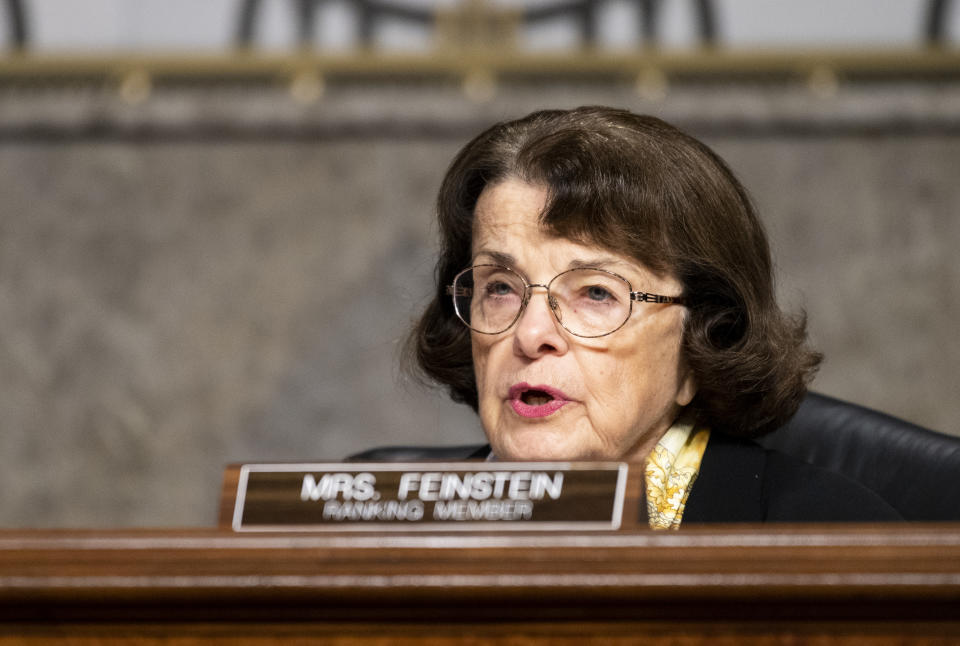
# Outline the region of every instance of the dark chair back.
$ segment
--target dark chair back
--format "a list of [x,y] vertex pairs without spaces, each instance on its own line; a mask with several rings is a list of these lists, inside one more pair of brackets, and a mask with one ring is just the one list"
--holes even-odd
[[[434,446],[386,446],[369,449],[349,456],[346,460],[357,462],[363,461],[380,462],[455,461],[480,458],[484,457],[487,452],[485,445],[476,445]],[[480,452],[484,455],[476,455]]]
[[932,431],[883,413],[816,393],[809,393],[790,422],[773,433],[759,439],[761,444],[856,480],[882,497],[908,520],[925,521],[960,520],[960,438]]

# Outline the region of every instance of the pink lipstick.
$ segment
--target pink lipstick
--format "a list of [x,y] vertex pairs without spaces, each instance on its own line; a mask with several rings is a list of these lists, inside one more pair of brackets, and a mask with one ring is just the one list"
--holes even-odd
[[527,418],[537,418],[549,416],[567,404],[570,400],[562,391],[545,385],[530,385],[525,382],[521,382],[511,387],[508,394],[508,398],[513,409],[519,416]]

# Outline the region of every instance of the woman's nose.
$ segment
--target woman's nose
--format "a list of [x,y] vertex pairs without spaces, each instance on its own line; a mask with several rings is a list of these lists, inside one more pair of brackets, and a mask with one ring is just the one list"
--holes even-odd
[[538,289],[530,295],[530,299],[516,324],[514,335],[514,345],[516,353],[535,358],[551,353],[562,354],[566,352],[568,348],[567,340],[558,321],[559,310],[555,313],[555,300],[553,307],[548,300],[549,296]]

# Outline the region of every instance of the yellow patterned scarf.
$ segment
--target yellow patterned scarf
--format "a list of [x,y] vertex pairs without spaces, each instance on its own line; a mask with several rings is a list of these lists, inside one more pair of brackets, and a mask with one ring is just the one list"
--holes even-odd
[[653,529],[679,529],[686,502],[699,470],[710,432],[708,428],[702,427],[696,428],[694,420],[681,415],[660,440],[648,458],[645,469],[646,495],[649,525]]

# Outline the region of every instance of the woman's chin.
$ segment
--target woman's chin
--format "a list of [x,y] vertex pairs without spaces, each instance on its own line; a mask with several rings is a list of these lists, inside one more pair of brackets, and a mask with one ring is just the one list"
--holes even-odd
[[594,457],[586,447],[578,446],[571,442],[569,436],[563,437],[556,437],[550,432],[525,430],[512,433],[501,442],[492,442],[494,453],[498,459],[518,461],[561,461],[590,459]]

